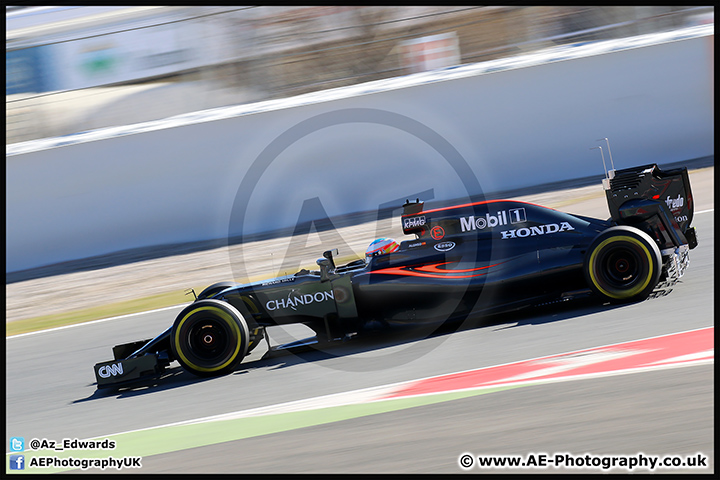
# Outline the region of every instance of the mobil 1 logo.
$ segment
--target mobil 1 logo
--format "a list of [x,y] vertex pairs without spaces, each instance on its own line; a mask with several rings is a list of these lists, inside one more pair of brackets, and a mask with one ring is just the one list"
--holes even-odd
[[499,226],[504,226],[510,224],[525,223],[527,220],[525,208],[517,208],[500,211],[492,214],[488,212],[485,216],[474,216],[462,217],[460,220],[462,232],[478,230],[483,230],[487,228],[493,228]]

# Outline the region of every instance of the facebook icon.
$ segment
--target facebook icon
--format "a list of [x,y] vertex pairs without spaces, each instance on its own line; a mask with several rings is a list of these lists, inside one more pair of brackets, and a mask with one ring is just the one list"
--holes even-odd
[[24,470],[24,455],[11,455],[10,458],[10,469],[13,470]]

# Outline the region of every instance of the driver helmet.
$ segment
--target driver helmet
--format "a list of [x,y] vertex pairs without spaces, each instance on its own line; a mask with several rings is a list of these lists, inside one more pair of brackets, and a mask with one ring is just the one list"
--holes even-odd
[[374,256],[388,254],[396,251],[401,247],[394,239],[390,238],[378,238],[371,243],[368,247],[365,255],[367,260],[368,259]]

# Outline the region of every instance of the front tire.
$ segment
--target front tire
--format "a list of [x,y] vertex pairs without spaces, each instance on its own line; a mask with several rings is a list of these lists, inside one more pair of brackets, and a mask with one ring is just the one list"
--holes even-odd
[[249,333],[246,321],[240,312],[228,303],[211,299],[197,300],[187,307],[177,316],[171,332],[171,350],[177,360],[185,369],[198,376],[217,376],[226,374],[234,370],[247,353],[248,349]]
[[632,302],[646,299],[658,283],[662,269],[662,258],[658,247],[651,237],[639,229],[628,226],[615,226],[606,230],[596,237],[586,253],[583,270],[588,284],[593,291],[602,298],[615,302]]

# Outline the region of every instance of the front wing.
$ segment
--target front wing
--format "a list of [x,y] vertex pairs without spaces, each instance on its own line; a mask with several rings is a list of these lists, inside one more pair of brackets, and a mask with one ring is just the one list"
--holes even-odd
[[98,389],[107,388],[115,388],[137,383],[144,380],[158,378],[169,364],[170,360],[168,340],[170,332],[169,328],[153,339],[132,342],[113,347],[114,360],[99,363],[94,366],[94,370]]
[[94,367],[97,384],[98,389],[113,387],[119,387],[135,383],[139,380],[144,380],[150,378],[156,378],[160,376],[164,370],[164,366],[160,361],[156,354],[148,354],[139,357],[98,363]]

